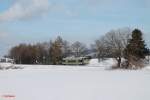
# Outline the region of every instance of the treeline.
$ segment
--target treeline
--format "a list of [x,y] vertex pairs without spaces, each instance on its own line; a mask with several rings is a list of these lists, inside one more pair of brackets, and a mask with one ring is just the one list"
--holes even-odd
[[12,48],[11,49],[9,53],[10,57],[15,60],[15,63],[20,64],[52,64],[56,65],[57,64],[61,64],[64,57],[73,56],[77,57],[95,54],[94,56],[98,58],[99,60],[100,61],[106,58],[114,58],[117,62],[117,64],[112,67],[117,68],[132,68],[135,66],[139,68],[143,67],[144,65],[145,60],[146,56],[150,54],[150,50],[148,49],[144,40],[142,31],[138,29],[131,30],[130,28],[121,28],[123,29],[112,30],[108,32],[103,36],[102,36],[96,40],[94,44],[92,44],[90,49],[86,47],[86,45],[82,43],[77,41],[78,42],[71,43],[66,40],[62,39],[59,35],[54,41],[51,40],[50,42],[38,43],[34,45],[28,44],[21,44]]
[[34,44],[35,45],[27,44],[21,44],[12,48],[11,49],[9,53],[9,57],[13,59],[14,59],[16,64],[55,64],[61,64],[62,60],[62,58],[70,56],[85,56],[87,54],[88,50],[85,44],[82,43],[77,41],[73,43],[72,44],[65,40],[63,40],[59,35],[54,41],[50,40],[50,42],[46,42]]
[[117,60],[117,64],[112,67],[117,68],[136,68],[140,68],[144,67],[145,61],[146,56],[150,54],[150,51],[146,46],[145,42],[143,38],[143,34],[141,30],[137,29],[132,30],[128,28],[121,28],[123,29],[113,30],[112,30],[107,33],[103,36],[96,40],[94,46],[93,44],[93,48],[95,48],[97,52],[97,55],[99,59],[99,61],[102,60],[107,57],[111,57]]

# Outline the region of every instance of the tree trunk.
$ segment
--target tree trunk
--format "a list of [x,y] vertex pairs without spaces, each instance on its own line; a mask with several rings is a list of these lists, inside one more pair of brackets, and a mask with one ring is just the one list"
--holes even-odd
[[117,60],[118,62],[118,66],[116,67],[120,68],[121,66],[121,58],[120,56]]

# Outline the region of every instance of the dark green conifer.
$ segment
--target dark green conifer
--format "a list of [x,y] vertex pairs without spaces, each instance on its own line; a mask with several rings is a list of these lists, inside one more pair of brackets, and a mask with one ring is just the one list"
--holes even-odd
[[131,39],[130,39],[128,44],[125,50],[125,57],[128,61],[130,63],[131,62],[135,62],[133,63],[138,62],[140,61],[140,60],[145,58],[146,55],[145,54],[146,47],[145,42],[143,39],[143,35],[142,37],[143,33],[138,29],[136,29],[132,31],[132,35]]

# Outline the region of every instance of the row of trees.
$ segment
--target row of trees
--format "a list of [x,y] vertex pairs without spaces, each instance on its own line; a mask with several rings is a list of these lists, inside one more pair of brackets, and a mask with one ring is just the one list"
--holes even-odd
[[[90,51],[94,52],[99,59],[99,61],[103,60],[105,58],[113,58],[117,61],[117,65],[114,67],[121,68],[133,68],[133,66],[135,66],[142,67],[146,55],[150,53],[148,48],[146,48],[146,45],[144,40],[143,39],[143,33],[138,29],[132,30],[128,28],[123,28],[116,30],[112,30],[107,33],[103,36],[96,40],[94,44],[91,46]],[[17,64],[61,64],[62,60],[62,58],[70,56],[74,56],[78,57],[87,55],[89,53],[89,49],[86,46],[86,45],[78,41],[73,43],[72,44],[58,36],[54,41],[51,40],[50,42],[38,43],[34,45],[26,44],[21,44],[12,48],[11,49],[9,55],[10,57],[14,59]]]
[[98,56],[99,60],[103,59],[107,57],[111,57],[116,59],[117,63],[118,64],[114,67],[121,68],[133,68],[134,66],[138,67],[142,67],[143,65],[144,60],[145,56],[149,54],[149,50],[150,49],[146,48],[145,41],[143,39],[143,33],[138,29],[134,29],[136,30],[131,31],[131,29],[127,28],[122,28],[124,29],[112,30],[110,31],[100,38],[95,41],[95,45],[94,46],[97,51]]
[[28,44],[21,44],[10,49],[9,56],[15,60],[15,63],[20,64],[61,64],[62,58],[70,56],[82,56],[86,55],[88,50],[85,44],[82,43],[77,41],[73,43],[72,44],[65,40],[64,40],[59,36],[53,41],[51,40],[50,42],[38,43],[34,45]]

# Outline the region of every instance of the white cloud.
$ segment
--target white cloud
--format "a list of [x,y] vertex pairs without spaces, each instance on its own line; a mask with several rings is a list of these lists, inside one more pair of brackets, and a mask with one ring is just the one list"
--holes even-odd
[[13,4],[9,7],[11,8],[9,8],[2,13],[0,15],[0,21],[6,21],[25,19],[31,18],[35,16],[39,16],[43,15],[48,11],[49,7],[49,1],[47,0],[15,0]]

